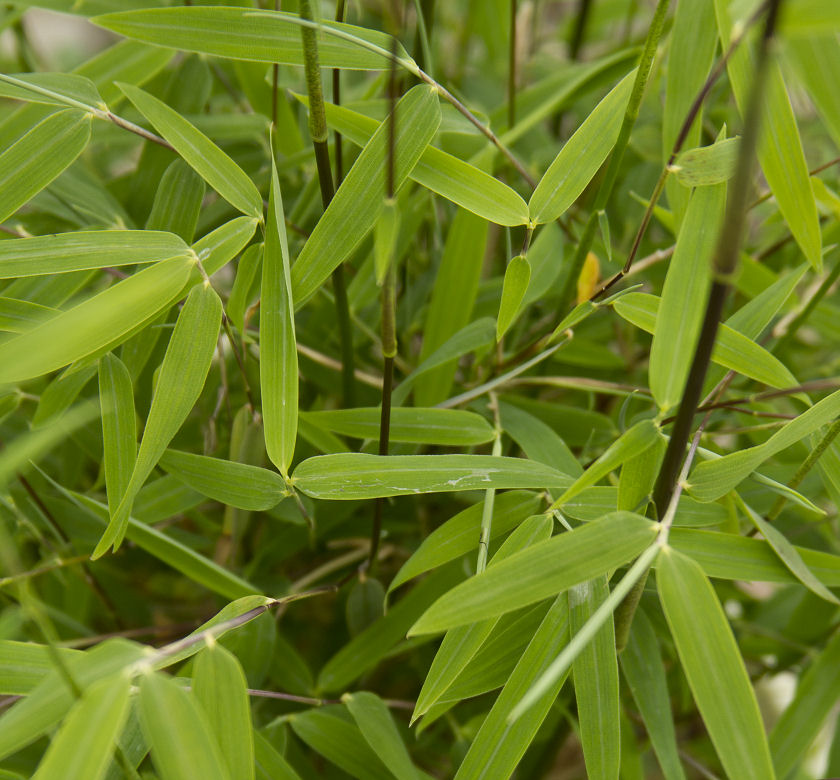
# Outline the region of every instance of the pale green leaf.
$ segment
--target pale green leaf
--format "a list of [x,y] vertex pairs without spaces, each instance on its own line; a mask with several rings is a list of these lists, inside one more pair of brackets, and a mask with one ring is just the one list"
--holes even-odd
[[258,219],[262,218],[262,199],[254,183],[230,157],[172,108],[138,87],[120,82],[119,87],[139,110],[197,173],[227,201],[245,214]]
[[100,404],[102,421],[104,470],[109,511],[114,514],[129,483],[135,464],[137,452],[137,437],[133,390],[131,378],[124,364],[110,352],[100,359],[98,368]]
[[496,336],[497,342],[501,339],[513,323],[519,313],[522,302],[530,280],[531,272],[530,265],[526,256],[520,255],[513,258],[506,268],[496,328]]
[[840,32],[840,7],[832,0],[797,0],[792,4],[783,4],[781,13],[780,26],[784,35],[791,37],[811,38],[831,32]]
[[771,780],[775,777],[762,721],[755,695],[736,642],[714,590],[699,565],[672,548],[666,548],[659,557],[657,584],[663,608],[689,685],[712,742],[728,776],[745,780]]
[[[0,644],[0,695],[26,695],[35,688],[54,667],[54,662],[50,649],[47,645],[6,639],[1,639]],[[82,651],[65,648],[56,648],[62,661],[66,662],[72,657],[81,655]]]
[[393,260],[397,246],[400,224],[397,204],[395,198],[385,198],[381,211],[374,225],[374,266],[377,285],[382,285]]
[[255,751],[256,775],[259,780],[301,780],[300,777],[282,755],[276,751],[272,745],[264,735],[257,731],[255,735]]
[[203,388],[215,350],[222,313],[222,303],[210,284],[201,284],[192,290],[180,313],[169,343],[160,371],[134,469],[128,487],[108,528],[93,553],[94,558],[100,557],[112,544],[116,550],[122,542],[136,495],[195,404]]
[[260,380],[266,449],[269,458],[285,477],[294,456],[298,421],[298,365],[289,255],[282,198],[274,158],[272,154],[271,187],[263,262],[260,311]]
[[[334,269],[349,257],[375,223],[382,208],[386,172],[385,157],[389,133],[386,122],[377,130],[358,157],[312,232],[291,271],[293,296],[297,309],[313,295]],[[440,106],[436,93],[427,85],[417,85],[407,92],[396,105],[395,173],[394,188],[396,192],[409,175],[440,124]]]
[[[40,72],[32,73],[0,74],[0,97],[9,98],[64,107],[71,106],[80,109],[79,102],[90,108],[103,108],[104,104],[93,82],[86,77],[70,73],[54,73]],[[70,98],[72,103],[62,99],[62,97]],[[33,89],[27,89],[26,85],[31,85]]]
[[735,163],[737,159],[740,140],[737,138],[721,139],[711,145],[688,150],[679,154],[671,167],[671,171],[680,183],[686,187],[702,187],[719,184],[728,180],[734,175]]
[[292,482],[300,491],[314,498],[346,500],[427,493],[482,489],[567,487],[571,481],[569,477],[547,466],[523,459],[480,455],[428,455],[382,456],[357,453],[316,456],[305,460],[295,469]]
[[629,74],[604,98],[565,144],[540,181],[530,199],[529,208],[531,220],[539,224],[551,222],[561,216],[575,201],[592,179],[611,150],[617,139],[635,76],[634,71]]
[[617,512],[570,532],[564,533],[521,552],[463,583],[438,600],[411,629],[411,634],[433,633],[502,614],[550,597],[626,563],[650,545],[656,533],[655,525],[640,516],[625,512]]
[[207,717],[211,731],[219,747],[231,777],[243,780],[249,780],[255,777],[254,741],[249,700],[245,675],[236,656],[214,641],[198,654],[195,660],[192,682],[192,691]]

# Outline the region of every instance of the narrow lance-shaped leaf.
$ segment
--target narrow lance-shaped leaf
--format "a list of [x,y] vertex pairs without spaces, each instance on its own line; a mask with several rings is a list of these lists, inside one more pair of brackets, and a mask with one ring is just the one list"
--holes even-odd
[[195,698],[173,680],[160,673],[148,673],[140,684],[139,711],[143,732],[149,744],[153,763],[163,780],[190,780],[199,776],[205,780],[228,780],[231,776],[227,769],[205,714],[198,706]]
[[110,513],[114,514],[129,483],[136,462],[137,448],[136,423],[133,390],[131,378],[124,364],[110,352],[99,360],[99,388],[103,435],[103,454],[106,488]]
[[88,231],[41,236],[0,242],[0,278],[13,278],[54,274],[89,269],[147,263],[177,257],[190,257],[189,247],[177,236],[171,233],[149,230],[108,230],[104,231]]
[[136,327],[173,303],[188,280],[195,259],[184,257],[162,261],[151,266],[46,321],[41,325],[0,345],[0,384],[19,382],[43,375],[93,353],[109,345],[116,345]]
[[[123,35],[153,44],[226,58],[271,63],[303,65],[303,56],[298,15],[271,11],[257,11],[247,8],[197,7],[146,9],[116,13],[95,17],[94,23]],[[322,67],[368,70],[379,70],[388,67],[391,48],[391,37],[379,31],[325,20],[321,24],[323,33],[319,41],[319,59]],[[379,51],[372,51],[351,40],[328,34],[327,30],[336,30],[359,41],[373,44]],[[398,45],[397,56],[404,59],[409,58],[402,46]]]
[[414,766],[388,709],[381,699],[372,693],[363,691],[345,695],[342,700],[352,716],[368,744],[394,776],[399,780],[419,780],[420,775]]
[[293,458],[297,434],[298,414],[298,367],[289,255],[281,193],[273,154],[271,185],[263,263],[260,312],[260,376],[266,449],[269,458],[285,477]]
[[7,146],[11,140],[0,136],[0,145],[6,147],[0,155],[0,222],[4,221],[49,184],[79,156],[86,146],[90,137],[91,115],[75,110],[67,110],[53,113],[34,126],[23,136]]
[[551,222],[561,216],[578,197],[595,175],[616,142],[635,76],[634,71],[629,74],[604,98],[567,142],[550,166],[537,186],[529,202],[530,219],[539,224]]
[[734,488],[764,462],[779,452],[814,432],[840,415],[840,391],[836,391],[779,429],[762,444],[728,454],[722,457],[700,463],[692,472],[689,478],[689,489],[692,496],[701,501],[712,501],[718,499]]
[[702,187],[719,184],[726,181],[733,176],[739,147],[739,138],[730,138],[719,140],[712,145],[688,150],[679,154],[671,168],[678,181],[686,187]]
[[119,547],[125,534],[135,497],[169,443],[183,423],[201,393],[214,354],[222,313],[222,304],[215,292],[209,284],[202,284],[192,290],[179,316],[163,361],[133,473],[131,479],[117,511],[112,517],[108,528],[94,551],[94,558],[100,557],[113,544],[115,549]]
[[411,629],[410,635],[432,633],[502,614],[555,595],[575,585],[605,573],[625,563],[649,546],[656,534],[655,525],[642,517],[628,512],[617,512],[570,532],[561,534],[521,552],[461,584],[439,599]]
[[570,482],[570,477],[547,466],[523,459],[478,455],[432,455],[382,456],[357,453],[318,456],[307,459],[296,468],[292,480],[295,487],[313,498],[346,500],[426,493],[459,491],[473,489],[485,489],[566,487]]
[[497,341],[502,338],[514,321],[519,313],[520,307],[530,280],[531,270],[527,257],[522,254],[513,258],[506,268],[496,328],[496,337]]
[[246,678],[237,658],[229,651],[214,641],[198,654],[195,661],[192,685],[192,691],[207,717],[211,731],[220,749],[231,778],[246,780],[254,779],[254,739]]
[[51,780],[59,777],[65,780],[98,780],[105,775],[117,739],[125,723],[129,707],[129,679],[123,675],[104,678],[91,686],[69,712],[61,727],[53,738],[47,751],[33,776],[34,780]]
[[227,201],[246,215],[262,219],[262,200],[258,190],[252,181],[232,159],[209,139],[175,111],[164,103],[138,87],[120,82],[119,87],[139,110],[197,173]]
[[697,188],[691,197],[669,266],[659,305],[649,364],[650,388],[660,408],[666,410],[675,405],[681,397],[700,332],[711,280],[711,263],[726,201],[726,184]]
[[[292,269],[292,286],[295,306],[299,308],[352,252],[373,227],[382,208],[386,169],[385,160],[388,135],[388,123],[384,123],[365,146],[321,218],[316,225]],[[395,192],[403,184],[440,125],[440,107],[436,93],[429,86],[417,85],[401,98],[396,107]]]
[[671,548],[665,548],[659,558],[657,584],[663,608],[684,670],[697,705],[715,749],[728,776],[746,780],[772,780],[775,776],[758,705],[736,642],[714,590],[697,563]]
[[[93,82],[86,77],[71,73],[20,73],[8,75],[0,75],[0,97],[65,107],[80,103],[91,108],[104,108],[104,104]],[[70,98],[70,103],[63,98]],[[26,88],[30,84],[32,88]]]

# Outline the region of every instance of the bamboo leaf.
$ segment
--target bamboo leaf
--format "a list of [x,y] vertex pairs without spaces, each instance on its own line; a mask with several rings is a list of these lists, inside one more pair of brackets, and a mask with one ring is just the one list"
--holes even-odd
[[809,37],[823,35],[829,32],[840,30],[840,10],[832,0],[799,0],[793,7],[783,6],[780,23],[781,29],[784,35],[792,37]]
[[212,642],[196,656],[191,690],[207,717],[211,732],[219,746],[231,778],[246,780],[255,776],[254,740],[246,678],[237,658],[218,643]]
[[[4,695],[22,695],[30,693],[49,673],[54,667],[54,661],[48,645],[4,639],[0,642],[0,692]],[[67,648],[57,648],[60,657],[64,663],[71,658],[81,655],[83,651]]]
[[[385,160],[388,132],[387,121],[375,133],[362,151],[312,232],[291,271],[293,298],[298,309],[313,295],[334,269],[350,255],[374,225],[382,208],[386,171]],[[440,125],[440,107],[436,93],[429,86],[419,85],[414,87],[401,98],[396,107],[395,173],[394,188],[396,192],[409,175]]]
[[[108,14],[93,18],[94,23],[125,36],[153,44],[226,58],[271,63],[303,65],[299,17],[295,14],[239,8],[212,7],[180,7],[164,9],[147,9]],[[368,70],[379,70],[387,67],[391,49],[390,36],[380,32],[347,24],[324,21],[320,23],[322,33],[318,45],[321,67]],[[373,45],[381,51],[370,51],[352,39]],[[404,49],[398,44],[397,56],[402,59],[409,59]],[[342,33],[342,38],[328,33],[333,30]]]
[[691,495],[699,501],[712,501],[726,494],[767,460],[814,432],[840,415],[840,391],[836,391],[781,427],[764,443],[728,454],[722,457],[700,463],[691,473],[689,481]]
[[49,184],[79,156],[86,146],[90,137],[90,115],[76,110],[66,110],[51,114],[33,127],[10,145],[4,136],[0,136],[0,145],[6,148],[0,155],[0,222],[4,221]]
[[418,780],[419,774],[414,766],[388,709],[379,697],[371,693],[363,691],[344,695],[341,699],[351,714],[367,743],[397,780]]
[[[455,515],[429,534],[414,553],[403,565],[389,586],[389,592],[411,579],[477,549],[482,519],[483,503],[479,502]],[[494,503],[493,521],[491,527],[491,540],[509,531],[537,511],[542,499],[536,494],[524,491],[510,491],[497,496]]]
[[202,133],[193,126],[176,111],[140,88],[129,84],[119,83],[119,87],[135,106],[193,169],[230,204],[247,215],[258,219],[262,219],[262,200],[258,190],[251,180],[231,158]]
[[680,762],[665,669],[657,639],[650,621],[640,608],[635,614],[627,646],[619,656],[622,672],[638,708],[664,776],[666,780],[685,780],[685,775]]
[[775,777],[762,721],[754,693],[736,642],[714,590],[699,565],[672,548],[665,548],[659,558],[657,581],[661,602],[684,670],[697,705],[713,744],[728,776],[747,779],[767,780]]
[[[796,240],[812,267],[818,270],[822,268],[821,234],[815,199],[796,121],[778,63],[770,60],[767,65],[765,89],[761,106],[762,118],[757,153],[761,168],[782,215]],[[741,115],[745,112],[753,85],[753,58],[748,44],[737,47],[727,62],[727,72]],[[729,45],[732,34],[732,25],[728,3],[723,0],[715,0],[715,9],[721,44],[725,48]]]
[[[413,407],[391,409],[390,440],[394,442],[422,443],[453,446],[472,446],[493,441],[495,434],[493,429],[483,417],[470,411]],[[338,434],[359,438],[374,439],[379,437],[380,409],[375,407],[307,412],[302,415],[308,422]]]
[[530,219],[538,224],[553,222],[567,210],[590,182],[616,142],[635,76],[635,70],[624,78],[598,105],[567,142],[550,166],[537,186],[529,202]]
[[515,320],[517,316],[530,280],[531,270],[527,257],[520,255],[513,258],[506,268],[496,328],[496,340],[500,341]]
[[298,414],[298,366],[289,255],[282,198],[274,158],[272,154],[271,188],[263,263],[260,312],[260,379],[266,450],[269,457],[285,478],[293,458],[297,436]]
[[56,315],[37,327],[0,345],[0,384],[21,382],[53,371],[123,339],[138,325],[168,307],[177,297],[187,281],[194,259],[179,257],[154,264],[75,306]]
[[[712,354],[712,360],[725,368],[732,370],[773,387],[789,387],[797,384],[797,380],[778,358],[746,336],[726,324],[720,324],[718,335]],[[613,301],[614,310],[626,320],[649,333],[655,333],[660,302],[658,297],[644,293],[631,292]]]
[[587,488],[593,485],[626,461],[645,452],[659,440],[661,436],[658,426],[652,419],[641,421],[626,431],[584,472],[565,491],[555,503],[555,507],[561,506]]
[[395,198],[386,198],[374,226],[373,240],[374,250],[374,267],[377,285],[382,285],[396,251],[400,225],[399,212]]
[[688,150],[679,154],[671,168],[677,179],[681,184],[687,187],[702,187],[720,184],[733,177],[740,142],[738,138],[724,138],[711,145]]
[[433,633],[502,614],[555,595],[625,563],[649,546],[656,533],[654,525],[640,516],[625,512],[616,512],[597,521],[534,546],[517,554],[458,586],[437,601],[411,629],[410,634]]
[[135,464],[137,452],[136,418],[131,378],[124,364],[115,356],[109,353],[99,360],[99,388],[103,435],[103,458],[109,511],[114,514],[129,483]]
[[199,493],[226,505],[249,511],[264,511],[273,507],[289,495],[283,478],[275,472],[248,464],[179,451],[167,448],[161,456],[159,466]]
[[151,672],[144,677],[140,686],[139,711],[143,732],[149,744],[154,765],[163,780],[184,780],[199,777],[209,780],[226,780],[230,777],[206,716],[196,703],[195,699],[173,680],[162,674]]
[[350,453],[318,456],[307,459],[296,468],[292,480],[296,488],[314,498],[348,500],[422,493],[447,492],[476,489],[485,489],[566,487],[569,483],[569,477],[547,466],[523,459],[480,455],[427,455],[385,456]]
[[191,256],[189,248],[179,237],[171,233],[149,230],[107,230],[57,234],[0,242],[0,279],[46,275],[98,268],[149,263],[172,258],[186,258]]
[[522,449],[529,458],[556,468],[575,477],[579,477],[584,472],[567,445],[553,429],[538,418],[511,404],[499,402],[499,411],[502,428]]
[[[238,217],[222,225],[203,237],[192,245],[193,250],[200,260],[207,275],[211,277],[243,249],[253,236],[259,222],[256,218],[244,217]],[[202,281],[200,273],[196,267],[191,281],[196,284]]]
[[60,777],[69,780],[98,780],[105,775],[115,742],[125,724],[129,708],[129,680],[123,675],[103,679],[91,686],[70,710],[61,727],[53,738],[45,755],[33,776],[34,780],[49,780]]
[[456,775],[456,780],[473,780],[490,777],[509,777],[531,743],[566,679],[558,680],[529,711],[512,724],[508,717],[515,705],[568,641],[569,634],[567,594],[561,593],[555,600],[521,657],[480,728]]
[[255,738],[256,771],[258,780],[301,780],[300,777],[282,755],[276,751],[267,738],[260,733],[256,731]]
[[[75,103],[81,103],[93,109],[105,107],[94,83],[86,77],[75,74],[37,72],[37,73],[0,74],[0,97],[59,106],[63,108],[69,106],[78,107],[61,98],[68,97]],[[26,87],[31,84],[32,90]]]
[[222,304],[215,292],[208,283],[193,288],[179,316],[163,361],[134,469],[128,486],[117,511],[112,517],[108,528],[93,553],[93,559],[102,556],[113,543],[115,551],[122,542],[136,495],[196,402],[203,388],[215,350],[222,312]]
[[726,197],[726,184],[696,188],[690,199],[669,266],[659,304],[649,363],[650,388],[661,410],[671,409],[681,398],[701,329],[711,278],[711,264],[723,216]]

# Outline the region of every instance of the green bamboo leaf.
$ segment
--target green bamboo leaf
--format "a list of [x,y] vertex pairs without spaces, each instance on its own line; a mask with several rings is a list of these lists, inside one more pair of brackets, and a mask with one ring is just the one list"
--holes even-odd
[[420,776],[412,761],[387,707],[379,697],[372,693],[363,691],[345,695],[341,698],[368,744],[391,773],[399,780],[417,780]]
[[59,313],[57,309],[28,301],[4,297],[0,297],[0,330],[13,333],[23,333],[34,328]]
[[838,686],[840,682],[840,633],[835,632],[819,655],[815,657],[799,682],[793,700],[787,707],[770,733],[769,742],[775,770],[778,777],[787,777],[801,762],[836,703]]
[[147,233],[151,230],[168,230],[189,243],[193,240],[195,231],[206,190],[205,182],[194,170],[181,159],[176,159],[167,167],[162,176],[145,227]]
[[[485,419],[476,413],[460,410],[412,407],[391,409],[390,440],[394,442],[421,443],[454,446],[469,446],[491,442],[495,436],[493,429]],[[381,413],[378,407],[307,412],[301,414],[308,422],[338,434],[359,438],[378,439]]]
[[112,107],[125,98],[114,82],[120,81],[141,85],[159,73],[170,61],[174,55],[173,51],[128,40],[123,40],[107,48],[79,66],[73,72],[91,79],[105,103]]
[[569,477],[549,467],[525,459],[479,455],[425,455],[385,456],[351,453],[317,456],[304,460],[295,470],[292,481],[296,488],[313,498],[347,500],[435,492],[447,492],[476,489],[486,489],[566,487],[571,482]]
[[[0,695],[22,695],[30,693],[54,668],[55,663],[48,645],[4,639],[0,643]],[[82,651],[65,648],[56,648],[62,661],[67,662],[71,658],[80,656]]]
[[[97,16],[92,20],[95,24],[123,35],[155,45],[196,52],[227,58],[260,62],[302,65],[303,61],[299,16],[295,14],[239,8],[180,7],[164,9],[147,9]],[[347,24],[324,21],[320,24],[322,34],[317,45],[321,67],[367,70],[387,69],[391,47],[391,37],[381,32]],[[398,44],[397,57],[410,61],[403,47]],[[379,52],[364,48],[363,43],[372,44]],[[341,32],[341,37],[334,35],[331,31]]]
[[[455,515],[433,531],[403,565],[389,586],[389,592],[411,579],[477,549],[482,519],[483,503],[479,502]],[[537,494],[524,491],[510,491],[497,496],[494,503],[493,521],[491,527],[491,540],[507,532],[536,512],[542,501]]]
[[377,285],[382,285],[396,251],[400,225],[397,203],[395,198],[385,198],[382,209],[374,225],[374,266]]
[[187,257],[179,257],[157,263],[137,273],[75,306],[56,315],[37,327],[3,343],[0,347],[0,385],[24,381],[50,372],[122,340],[138,325],[168,307],[177,297],[188,279],[194,260]]
[[[799,585],[799,581],[766,541],[724,533],[684,528],[671,530],[670,541],[673,546],[699,563],[708,577],[735,580],[741,579]],[[840,556],[796,546],[796,551],[806,565],[825,586],[834,587],[840,585]]]
[[[75,697],[59,672],[54,667],[29,694],[12,705],[0,718],[0,760],[8,757],[45,734],[62,720],[75,702]],[[68,659],[68,669],[82,692],[98,681],[118,673],[126,666],[143,659],[144,649],[141,645],[119,638],[105,641],[92,649]]]
[[649,363],[650,388],[660,408],[666,410],[672,408],[681,398],[701,329],[711,278],[711,264],[723,216],[726,198],[726,184],[697,188],[691,196],[670,263],[659,304]]
[[600,520],[556,537],[521,552],[458,586],[437,601],[411,629],[410,634],[433,633],[502,614],[555,595],[625,563],[649,546],[656,534],[654,525],[640,516],[625,512],[616,512]]
[[562,215],[574,202],[592,179],[616,142],[635,76],[635,70],[624,78],[598,105],[567,142],[550,166],[537,186],[529,202],[530,219],[537,224],[552,222]]
[[408,397],[410,392],[416,381],[435,369],[453,362],[464,355],[477,350],[492,343],[495,335],[495,323],[491,317],[485,317],[468,324],[453,334],[436,349],[432,352],[407,376],[400,383],[393,393],[392,402],[395,407],[400,406]]
[[[312,232],[291,271],[293,295],[297,309],[313,295],[334,269],[350,255],[374,225],[382,208],[386,174],[385,157],[389,133],[386,121],[376,132],[362,151]],[[440,105],[436,94],[429,86],[419,85],[414,87],[401,98],[396,107],[396,146],[394,187],[396,192],[409,175],[440,124]]]
[[[773,355],[754,341],[726,324],[720,324],[718,335],[712,355],[712,360],[722,366],[773,387],[788,387],[798,384],[797,380],[785,366]],[[615,300],[612,305],[619,315],[636,326],[649,333],[655,333],[660,301],[657,296],[644,293],[631,292]]]
[[[491,618],[485,621],[452,629],[445,636],[427,674],[415,706],[412,722],[427,712],[445,693],[459,675],[468,665],[493,631],[500,618]],[[538,542],[547,540],[551,535],[554,520],[545,515],[537,515],[527,519],[514,530],[490,561],[489,568],[514,554]]]
[[57,234],[0,242],[0,279],[46,275],[98,268],[149,263],[172,258],[186,258],[191,256],[189,247],[177,236],[171,233],[149,230],[107,230]]
[[[484,259],[489,226],[485,220],[464,209],[459,209],[450,224],[424,323],[420,360],[425,363],[469,322],[477,296]],[[419,406],[433,406],[448,398],[455,376],[457,363],[454,359],[424,374],[415,384],[414,401]]]
[[[761,106],[762,117],[757,153],[761,168],[780,211],[796,241],[812,266],[819,271],[822,267],[822,247],[818,213],[795,116],[793,112],[779,65],[774,59],[766,64],[765,89]],[[753,87],[754,67],[749,45],[745,44],[737,48],[727,62],[727,72],[740,112],[745,113]],[[732,24],[728,3],[724,0],[715,0],[715,9],[721,44],[725,48],[729,45],[732,34]]]
[[832,0],[798,0],[793,6],[782,6],[780,27],[784,35],[791,37],[813,37],[840,30],[840,10]]
[[840,416],[840,391],[836,391],[780,428],[762,444],[734,452],[724,456],[700,463],[691,473],[689,481],[691,495],[699,501],[714,501],[729,492],[767,460]]
[[767,780],[775,777],[762,721],[754,693],[736,642],[714,590],[699,565],[672,548],[665,548],[660,556],[657,571],[657,584],[663,609],[674,639],[681,662],[697,705],[713,744],[728,776],[747,779]]
[[393,775],[382,762],[343,707],[330,706],[310,710],[290,716],[289,721],[294,733],[309,747],[346,772],[352,777],[362,780],[393,780]]
[[129,681],[127,677],[120,675],[100,680],[89,688],[70,710],[60,729],[52,739],[49,747],[33,776],[34,780],[51,780],[55,778],[70,780],[98,780],[105,775],[117,739],[126,721],[129,708]]
[[661,436],[658,425],[651,419],[641,421],[626,431],[582,474],[566,490],[553,505],[558,508],[587,488],[593,485],[626,461],[645,452],[659,440]]
[[32,429],[40,428],[63,415],[76,400],[78,396],[87,385],[89,381],[97,372],[96,366],[87,366],[82,368],[71,367],[53,379],[41,394],[36,411],[32,418]]
[[837,94],[830,86],[840,75],[840,58],[837,51],[835,35],[828,35],[826,29],[819,29],[814,35],[803,38],[796,38],[786,41],[784,51],[785,55],[793,65],[796,74],[809,93],[825,123],[825,128],[830,134],[836,144],[840,144],[840,101]]
[[622,672],[635,701],[664,776],[666,780],[685,780],[685,775],[680,762],[664,663],[654,630],[644,610],[639,609],[635,614],[627,646],[619,656]]
[[262,219],[262,199],[254,183],[230,157],[178,113],[164,103],[138,87],[120,82],[119,87],[135,106],[193,169],[228,202],[245,214],[258,219]]
[[90,115],[74,110],[66,110],[51,114],[33,127],[24,135],[9,145],[7,139],[3,136],[0,142],[5,149],[0,155],[0,222],[4,221],[49,184],[79,156],[86,146],[90,137]]
[[[38,72],[32,73],[0,74],[0,97],[64,107],[71,106],[79,109],[79,102],[93,109],[106,109],[105,105],[97,90],[96,85],[88,78],[75,74]],[[70,103],[61,97],[70,98]],[[28,84],[33,89],[27,89]]]
[[108,528],[93,553],[93,558],[99,558],[113,544],[116,551],[123,539],[136,495],[196,402],[203,388],[215,350],[222,313],[222,301],[207,282],[192,289],[179,316],[163,361],[134,469],[128,486],[117,511],[112,517]]
[[260,380],[266,449],[269,457],[285,478],[293,458],[297,436],[298,414],[298,365],[289,255],[282,198],[274,158],[272,154],[271,188],[263,263],[260,312]]
[[750,519],[758,531],[767,541],[785,565],[800,582],[818,597],[836,605],[840,605],[840,600],[824,586],[808,567],[794,547],[780,530],[767,521],[743,502],[739,501],[740,505],[745,509]]
[[282,755],[278,753],[265,736],[259,732],[255,732],[255,749],[256,775],[259,780],[301,780],[300,777]]
[[198,654],[195,661],[191,690],[207,716],[211,731],[219,747],[231,777],[243,780],[248,780],[255,777],[254,737],[251,721],[251,714],[245,675],[236,656],[214,641]]
[[569,635],[567,594],[563,593],[557,597],[525,650],[521,655],[511,675],[480,728],[456,775],[456,780],[475,780],[492,777],[505,778],[509,777],[533,740],[566,679],[559,679],[529,711],[512,724],[509,720],[510,712],[534,682],[567,643]]
[[[581,743],[588,777],[599,778],[618,778],[621,753],[619,683],[613,622],[611,613],[572,663],[572,673],[576,696]],[[570,617],[570,633],[574,641],[578,633],[593,616],[598,607],[605,602],[610,593],[606,575],[572,587],[568,593]]]
[[159,466],[196,491],[223,504],[245,510],[264,511],[273,507],[289,495],[283,478],[275,472],[248,464],[174,450],[166,449],[159,459]]
[[124,364],[115,356],[109,353],[100,359],[98,367],[100,403],[102,421],[104,470],[109,511],[114,514],[129,483],[135,464],[137,452],[137,437],[133,390],[131,378]]
[[261,286],[261,272],[259,278],[257,274],[261,271],[263,251],[263,244],[252,244],[242,254],[237,264],[235,279],[226,306],[226,312],[232,322],[240,333],[244,333],[246,312],[249,307],[261,293],[261,289],[254,284],[256,278],[260,280],[257,284]]
[[671,167],[671,171],[680,183],[686,187],[703,187],[722,183],[734,176],[735,164],[737,159],[740,139],[738,137],[718,140],[712,145],[690,149],[679,154]]
[[500,419],[503,430],[518,444],[529,458],[556,468],[575,477],[579,477],[583,472],[579,463],[563,440],[552,428],[533,415],[511,404],[499,402]]
[[163,780],[186,780],[198,777],[208,780],[226,780],[230,777],[209,723],[205,714],[193,697],[172,679],[162,674],[153,672],[145,675],[140,686],[139,711],[143,732],[149,744],[154,765]]
[[[432,146],[427,146],[410,175],[416,182],[467,210],[491,222],[507,226],[514,226],[528,223],[528,206],[519,194],[499,180],[471,164]],[[357,145],[364,146],[380,125],[376,120],[345,107],[327,103],[325,107],[327,124]],[[308,103],[305,97],[296,95],[301,102]]]
[[500,341],[515,320],[517,316],[530,280],[531,272],[530,265],[526,256],[520,255],[513,258],[506,268],[496,328],[496,340]]
[[344,691],[354,681],[377,666],[393,649],[395,645],[405,639],[406,632],[417,619],[437,598],[464,578],[463,570],[455,563],[434,573],[422,581],[395,604],[390,605],[386,614],[364,630],[332,656],[323,667],[317,679],[317,689],[321,691]]

